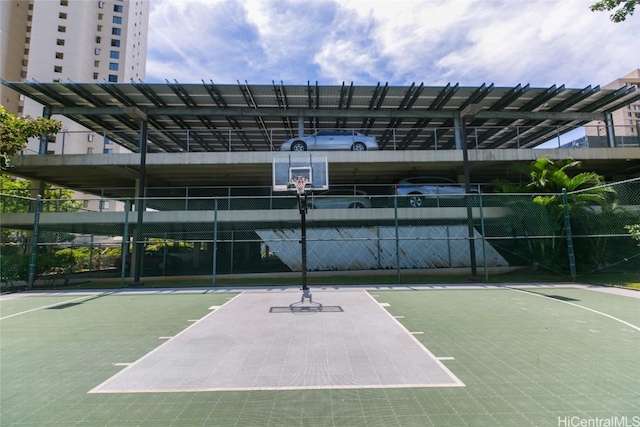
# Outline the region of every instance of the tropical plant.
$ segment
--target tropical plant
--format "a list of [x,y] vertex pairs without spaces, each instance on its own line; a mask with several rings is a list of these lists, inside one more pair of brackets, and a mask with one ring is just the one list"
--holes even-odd
[[58,120],[42,118],[33,118],[29,116],[23,117],[18,117],[10,113],[0,104],[0,169],[4,169],[8,167],[10,158],[25,148],[28,138],[44,135],[56,135],[62,128],[62,123]]
[[515,197],[509,205],[513,213],[507,220],[509,229],[516,230],[517,236],[523,236],[526,240],[525,250],[521,255],[535,264],[551,270],[558,271],[566,269],[568,256],[566,235],[565,208],[573,222],[576,218],[598,214],[605,211],[611,211],[616,192],[609,186],[605,186],[603,177],[593,172],[575,172],[581,163],[572,159],[554,160],[546,158],[539,158],[531,163],[526,171],[521,174],[527,177],[518,185],[505,182],[493,183],[497,191],[516,193],[528,193],[529,197]]

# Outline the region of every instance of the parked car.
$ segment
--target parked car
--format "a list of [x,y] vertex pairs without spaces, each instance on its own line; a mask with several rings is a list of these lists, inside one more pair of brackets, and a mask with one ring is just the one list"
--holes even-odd
[[[158,269],[170,271],[174,271],[179,268],[183,261],[178,257],[163,253],[163,251],[148,250],[144,252],[143,259],[143,268],[148,269]],[[114,265],[115,269],[120,269],[122,265],[122,256],[115,258]],[[128,253],[126,258],[125,267],[128,271],[131,265],[131,253]]]
[[307,201],[307,206],[311,209],[331,209],[354,208],[371,208],[371,201],[369,196],[363,191],[348,189],[337,189],[335,190],[330,190],[317,194],[312,194]]
[[[458,183],[450,179],[439,177],[426,176],[422,177],[415,177],[402,179],[395,185],[396,194],[400,196],[407,196],[408,205],[412,207],[420,207],[425,206],[428,199],[434,199],[437,203],[440,199],[449,200],[462,200],[466,194],[464,184]],[[471,189],[471,193],[477,193],[477,190]]]
[[374,136],[368,136],[356,131],[341,129],[323,129],[309,136],[292,138],[281,145],[280,150],[285,151],[331,150],[346,150],[357,151],[378,150],[379,146]]

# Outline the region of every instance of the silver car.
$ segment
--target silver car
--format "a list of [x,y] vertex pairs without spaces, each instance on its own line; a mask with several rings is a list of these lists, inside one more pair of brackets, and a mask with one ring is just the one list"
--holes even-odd
[[[466,193],[464,184],[458,183],[450,179],[438,177],[424,176],[426,177],[413,177],[400,180],[395,186],[397,195],[402,196],[407,196],[409,206],[414,207],[420,207],[426,205],[426,200],[431,199],[437,201],[441,199],[463,199]],[[473,188],[472,193],[478,192]]]
[[365,151],[370,150],[378,150],[379,146],[374,136],[368,136],[356,131],[342,129],[323,129],[309,136],[292,138],[281,145],[280,150],[285,151],[337,150]]
[[307,206],[311,209],[331,209],[354,208],[371,208],[371,201],[369,196],[363,191],[348,189],[337,189],[335,190],[330,190],[317,194],[312,194],[307,201]]

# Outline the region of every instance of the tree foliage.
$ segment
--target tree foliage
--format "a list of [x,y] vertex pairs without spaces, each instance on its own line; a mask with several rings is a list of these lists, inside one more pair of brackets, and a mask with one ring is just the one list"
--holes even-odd
[[567,197],[567,207],[570,212],[590,206],[597,205],[601,207],[607,207],[615,192],[611,187],[605,186],[603,177],[593,172],[582,172],[573,174],[574,170],[580,167],[580,162],[570,158],[556,161],[545,158],[540,158],[531,163],[529,176],[531,181],[524,186],[525,191],[541,193],[554,193],[549,195],[539,195],[534,197],[534,202],[546,207],[560,219],[562,219],[564,207],[562,192],[564,188],[569,193]]
[[634,240],[638,241],[640,246],[640,224],[634,224],[632,225],[628,225],[624,227],[629,231],[629,232]]
[[590,6],[591,11],[615,11],[610,16],[611,21],[618,23],[625,21],[627,17],[633,15],[635,8],[640,0],[601,0]]
[[514,213],[512,217],[504,219],[506,224],[514,235],[526,237],[526,251],[521,255],[535,264],[553,271],[563,271],[568,264],[565,222],[563,188],[567,191],[567,207],[573,228],[576,221],[582,225],[587,217],[592,220],[603,215],[596,213],[594,207],[598,207],[600,212],[611,212],[614,208],[615,192],[610,186],[605,186],[603,177],[593,172],[578,172],[581,163],[572,159],[553,160],[546,158],[538,158],[527,167],[520,170],[523,178],[520,184],[497,182],[496,187],[498,192],[525,193],[521,196],[514,197],[510,206]]
[[[0,212],[5,213],[18,213],[29,212],[32,208],[33,200],[30,195],[32,184],[30,180],[14,179],[3,173],[0,179],[0,191],[3,195],[0,199]],[[74,212],[79,211],[82,207],[82,202],[77,200],[73,199],[74,194],[72,190],[67,189],[46,184],[42,196],[43,203],[42,208],[42,212]],[[75,237],[73,234],[63,232],[47,231],[42,230],[40,238],[41,242],[51,243],[72,241]],[[23,233],[17,230],[2,228],[0,231],[0,243],[17,243],[24,240]]]
[[593,172],[576,172],[582,163],[571,158],[558,160],[554,160],[543,157],[535,160],[528,167],[519,169],[528,178],[519,184],[501,181],[494,182],[498,192],[525,193],[536,193],[533,202],[551,209],[556,208],[563,208],[562,192],[565,188],[568,193],[568,206],[570,210],[595,205],[603,207],[609,206],[609,202],[616,192],[610,187],[604,186],[605,182],[603,177]]
[[[11,212],[15,213],[24,212],[28,212],[31,204],[31,195],[32,181],[23,179],[15,179],[3,173],[0,179],[0,192],[7,196],[14,196],[0,199],[1,206],[3,212]],[[74,199],[74,191],[49,184],[45,184],[42,196],[43,202],[43,212],[74,212],[79,211],[82,207],[82,202]]]
[[32,137],[36,137],[43,134],[54,135],[58,133],[62,128],[62,123],[58,120],[42,118],[33,118],[29,116],[23,117],[18,117],[10,113],[0,104],[0,169],[4,169],[8,167],[10,158],[25,148],[28,139]]

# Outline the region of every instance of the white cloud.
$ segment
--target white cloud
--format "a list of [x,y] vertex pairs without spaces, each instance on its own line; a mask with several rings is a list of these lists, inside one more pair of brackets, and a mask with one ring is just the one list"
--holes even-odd
[[389,82],[392,86],[422,81],[427,85],[441,85],[450,82],[470,86],[487,82],[502,86],[531,83],[532,87],[563,83],[570,87],[604,84],[640,67],[639,13],[619,25],[610,22],[607,13],[594,13],[588,9],[593,0],[403,0],[211,0],[153,0],[150,21],[148,80],[162,81],[166,79],[190,82],[211,79],[222,84],[248,80],[251,84],[283,80],[286,84],[304,84],[308,81],[324,84]]
[[[446,75],[473,81],[480,76],[483,81],[493,81],[501,85],[513,85],[519,83],[528,83],[539,86],[565,83],[571,87],[605,83],[631,71],[639,65],[638,55],[633,53],[639,46],[636,38],[631,35],[638,30],[631,21],[620,27],[610,22],[606,14],[594,14],[588,10],[589,1],[577,0],[560,2],[543,0],[525,2],[506,2],[501,9],[476,9],[475,18],[487,25],[474,25],[468,33],[469,44],[440,58],[438,64],[447,70]],[[616,71],[606,73],[614,62]]]

